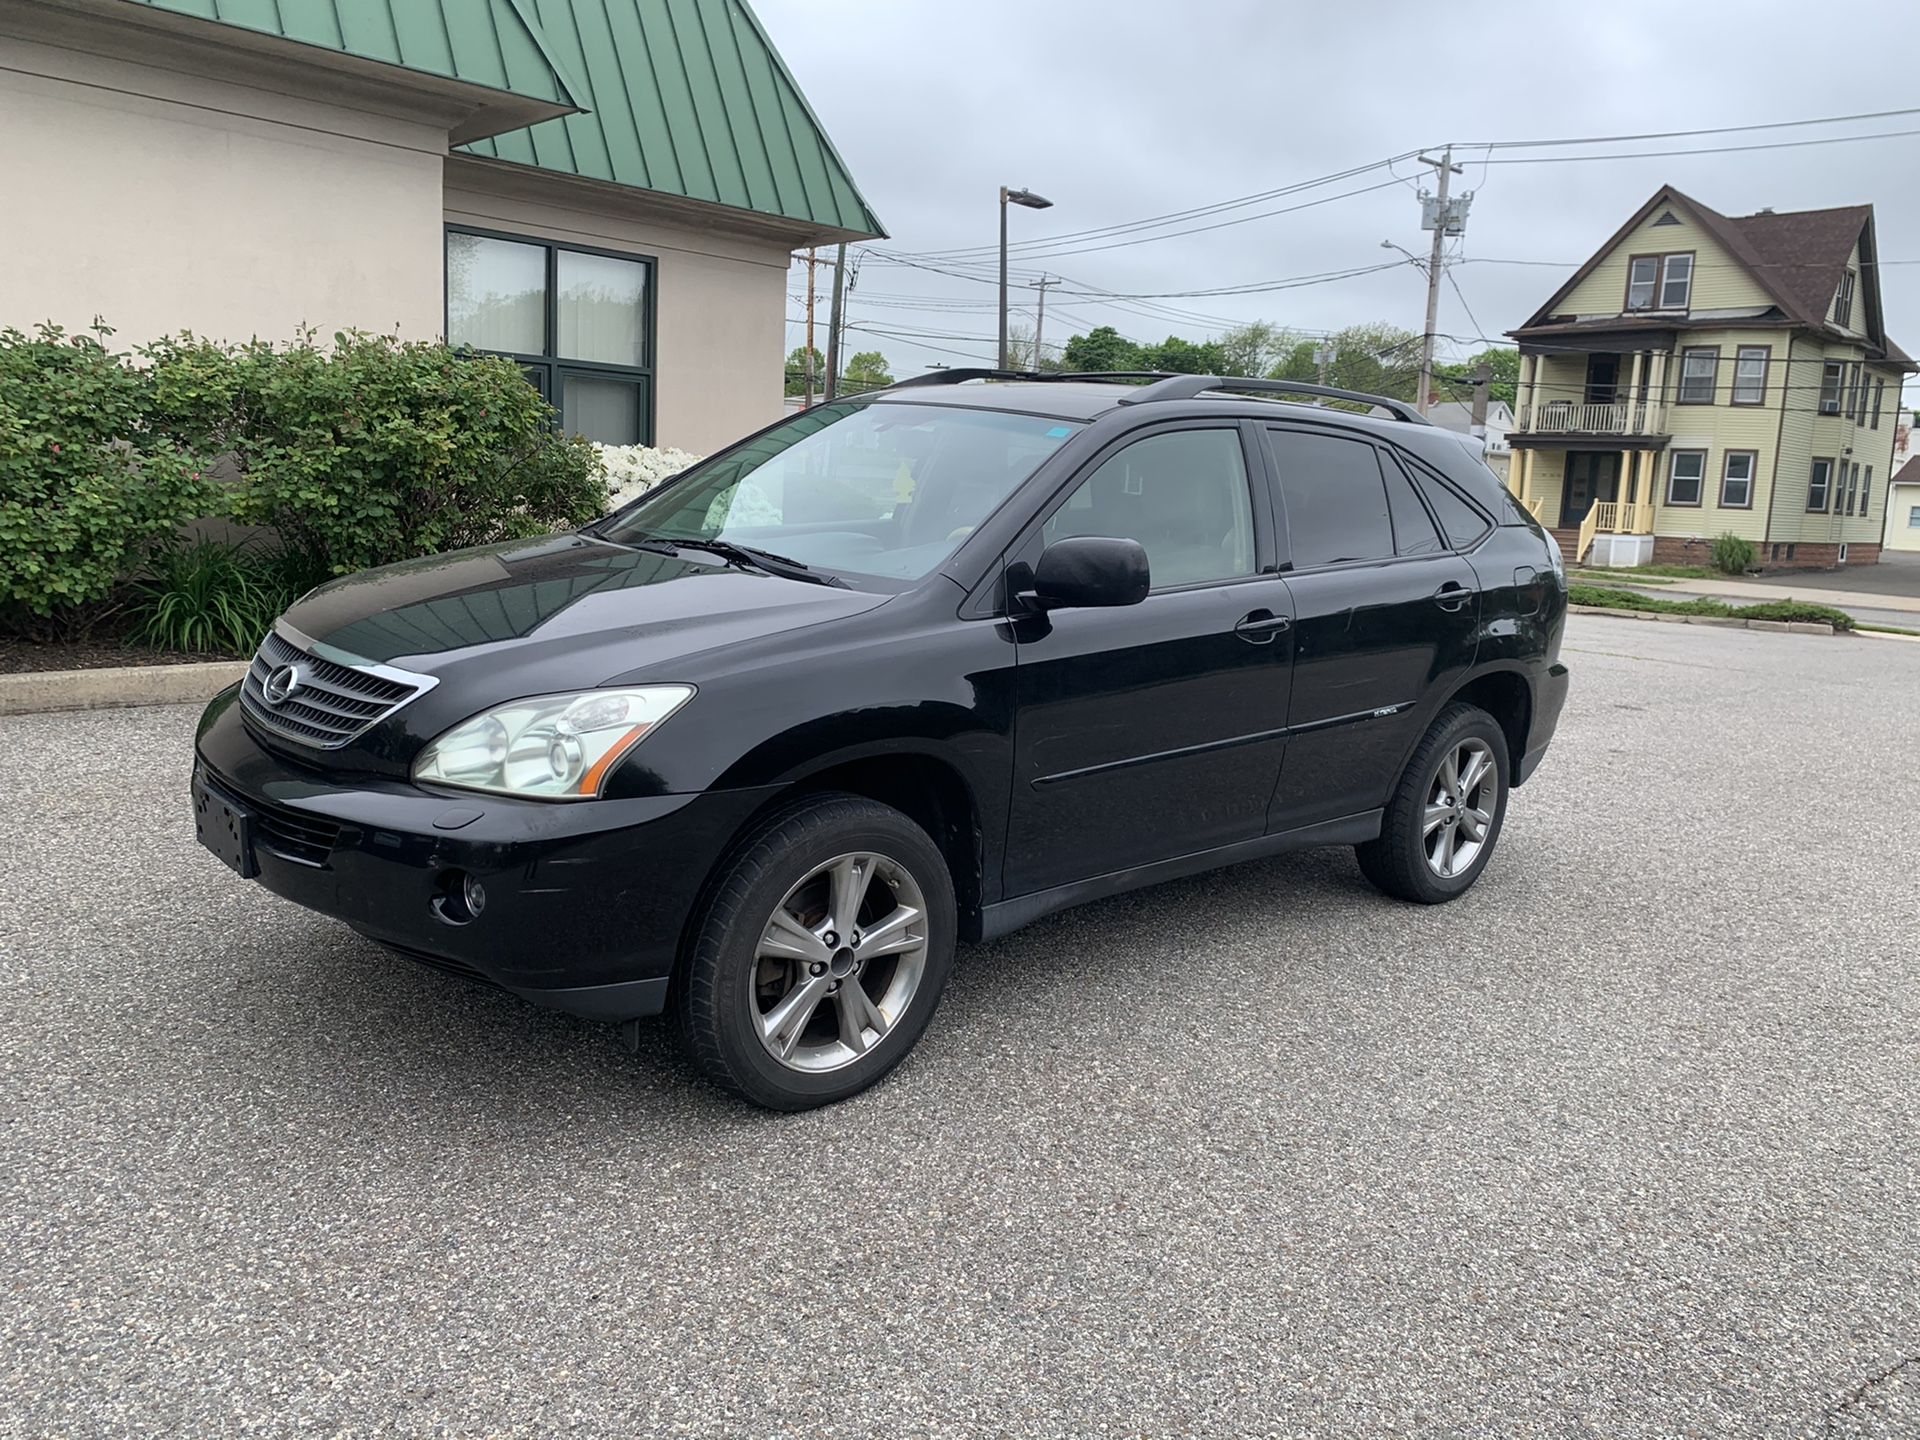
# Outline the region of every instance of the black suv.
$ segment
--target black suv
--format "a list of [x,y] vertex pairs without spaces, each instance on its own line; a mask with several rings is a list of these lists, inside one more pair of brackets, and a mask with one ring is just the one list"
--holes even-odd
[[995,937],[1062,906],[1304,845],[1351,845],[1375,885],[1412,902],[1447,902],[1474,884],[1498,840],[1508,795],[1541,761],[1566,697],[1560,552],[1465,443],[1393,401],[1304,385],[1191,376],[1060,377],[952,370],[786,418],[579,532],[478,548],[343,578],[308,594],[275,625],[242,684],[214,699],[199,726],[192,795],[200,839],[236,870],[406,956],[580,1015],[627,1023],[670,1008],[702,1071],[763,1106],[799,1109],[853,1095],[898,1064],[931,1019],[959,941]]

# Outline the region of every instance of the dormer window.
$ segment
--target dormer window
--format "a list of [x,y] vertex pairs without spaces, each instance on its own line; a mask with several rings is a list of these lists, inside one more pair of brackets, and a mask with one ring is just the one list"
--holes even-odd
[[1850,326],[1852,306],[1855,292],[1856,278],[1855,272],[1848,270],[1843,275],[1834,301],[1833,316],[1836,323],[1844,328]]
[[1630,258],[1626,308],[1628,312],[1655,310],[1685,310],[1689,308],[1694,256],[1691,252],[1659,256],[1638,256]]

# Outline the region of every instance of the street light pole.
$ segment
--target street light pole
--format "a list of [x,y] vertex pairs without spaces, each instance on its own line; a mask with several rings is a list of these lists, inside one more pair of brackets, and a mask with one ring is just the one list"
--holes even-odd
[[1026,189],[1010,189],[1003,185],[999,187],[999,289],[998,368],[1004,370],[1010,368],[1008,322],[1008,238],[1007,205],[1011,203],[1033,209],[1051,208],[1052,202]]

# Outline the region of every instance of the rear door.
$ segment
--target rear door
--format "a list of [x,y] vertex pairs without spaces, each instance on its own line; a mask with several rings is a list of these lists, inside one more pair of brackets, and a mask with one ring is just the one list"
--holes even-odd
[[1270,424],[1262,432],[1275,489],[1282,554],[1295,612],[1295,673],[1289,712],[1289,739],[1280,781],[1267,818],[1270,830],[1286,830],[1369,811],[1383,805],[1402,766],[1441,701],[1473,663],[1478,625],[1479,581],[1472,566],[1452,549],[1414,483],[1391,450],[1360,434]]
[[1153,589],[1139,605],[1104,609],[1066,609],[1012,621],[1017,653],[1016,760],[1003,889],[1011,897],[1261,836],[1284,745],[1292,640],[1289,590],[1277,573],[1269,494],[1254,484],[1255,428],[1229,420],[1169,425],[1123,438],[1096,459],[1047,507],[1011,553],[1017,563],[1035,564],[1045,544],[1078,534],[1133,538],[1147,550]]

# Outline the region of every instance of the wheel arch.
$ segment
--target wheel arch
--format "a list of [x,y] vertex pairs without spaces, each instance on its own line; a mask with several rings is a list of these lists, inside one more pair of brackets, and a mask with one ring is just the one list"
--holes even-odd
[[1449,694],[1438,710],[1457,703],[1473,704],[1489,713],[1501,727],[1508,748],[1510,773],[1517,776],[1520,759],[1525,755],[1533,721],[1534,701],[1532,684],[1523,668],[1516,664],[1483,671],[1470,677]]

